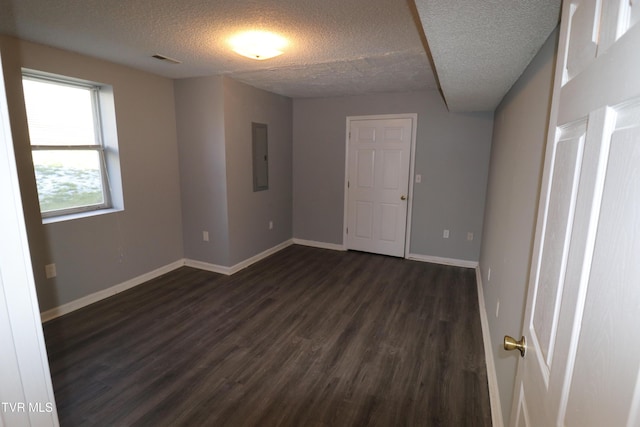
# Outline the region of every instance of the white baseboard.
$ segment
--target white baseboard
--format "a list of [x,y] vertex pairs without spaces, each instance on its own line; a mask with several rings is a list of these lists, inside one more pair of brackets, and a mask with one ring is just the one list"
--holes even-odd
[[185,266],[221,274],[226,275],[230,275],[231,267],[214,264],[196,260],[189,259],[185,259],[184,264]]
[[409,254],[406,258],[410,260],[446,265],[467,268],[475,268],[479,265],[477,261],[461,260],[449,258],[438,257],[426,255],[414,254]]
[[321,242],[295,238],[291,240],[293,240],[293,244],[318,248],[325,249],[341,251],[346,251],[346,247],[341,244],[337,244]]
[[111,287],[91,294],[54,308],[41,313],[41,320],[43,323],[74,311],[132,288],[176,269],[184,265],[184,260],[179,260],[174,262]]
[[293,244],[293,240],[290,239],[258,254],[231,267],[217,265],[199,261],[187,259],[182,259],[111,287],[91,294],[41,313],[41,320],[43,323],[74,311],[132,288],[183,266],[187,266],[226,275],[231,275],[277,252]]
[[486,363],[489,394],[491,406],[492,420],[493,427],[504,427],[499,391],[497,380],[497,375],[495,367],[495,360],[493,354],[493,350],[486,309],[484,298],[481,272],[479,266],[476,266],[476,272],[477,288],[479,307],[483,337]]
[[190,259],[185,259],[185,265],[191,267],[203,270],[226,275],[232,275],[269,256],[285,248],[294,244],[292,239],[290,239],[245,260],[230,267],[218,265]]
[[236,264],[229,269],[229,274],[231,275],[236,273],[263,259],[292,245],[293,245],[293,239],[288,239],[290,240],[285,241],[252,257],[248,259]]

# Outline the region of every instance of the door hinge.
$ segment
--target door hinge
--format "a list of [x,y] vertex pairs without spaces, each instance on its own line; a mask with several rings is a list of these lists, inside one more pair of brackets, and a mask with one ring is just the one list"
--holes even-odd
[[350,188],[350,181],[348,181],[347,186],[347,188]]
[[347,226],[346,230],[346,234],[348,234],[348,230],[349,231]]

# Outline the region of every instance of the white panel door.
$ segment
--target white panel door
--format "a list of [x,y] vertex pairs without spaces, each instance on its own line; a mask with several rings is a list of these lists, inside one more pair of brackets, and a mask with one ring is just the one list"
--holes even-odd
[[375,253],[403,257],[405,250],[405,239],[407,223],[407,211],[412,133],[412,118],[401,118],[397,119],[384,119],[350,120],[348,151],[347,216],[347,248]]
[[640,426],[640,25],[637,25],[640,7],[639,0],[574,0],[564,2],[553,100],[524,325],[522,333],[526,340],[526,353],[519,363],[510,426]]

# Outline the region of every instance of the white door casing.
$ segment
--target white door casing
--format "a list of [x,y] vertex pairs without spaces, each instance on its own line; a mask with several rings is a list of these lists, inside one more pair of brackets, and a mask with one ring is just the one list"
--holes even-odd
[[510,424],[518,426],[640,426],[640,239],[640,24],[640,0],[575,0],[564,1],[549,131],[523,331],[527,344],[526,354],[518,366]]
[[404,257],[408,245],[407,228],[412,192],[409,183],[409,177],[413,172],[412,152],[415,141],[416,114],[410,115],[388,116],[353,117],[347,118],[347,169],[345,187],[345,236],[346,248],[393,256]]
[[0,57],[0,198],[2,205],[0,212],[0,293],[0,426],[58,426],[58,420],[35,288],[19,186],[12,137],[9,126],[9,118]]

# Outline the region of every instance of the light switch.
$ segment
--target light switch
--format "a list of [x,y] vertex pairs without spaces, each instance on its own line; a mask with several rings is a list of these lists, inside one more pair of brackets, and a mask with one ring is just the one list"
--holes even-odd
[[416,174],[415,177],[415,183],[421,183],[422,179],[421,174]]

